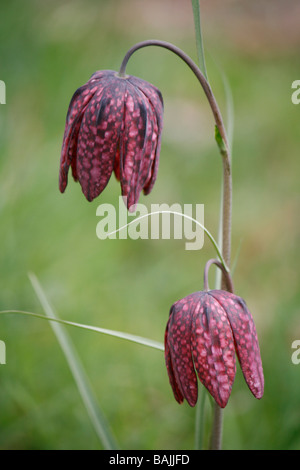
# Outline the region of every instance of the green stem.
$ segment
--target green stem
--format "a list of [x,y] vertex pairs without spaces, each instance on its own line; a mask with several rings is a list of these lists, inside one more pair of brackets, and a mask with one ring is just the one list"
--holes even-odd
[[[222,153],[223,169],[223,205],[222,228],[223,233],[222,240],[222,254],[224,259],[227,266],[230,267],[231,261],[231,231],[232,209],[232,179],[230,157],[227,148],[226,151]],[[225,288],[226,284],[226,281],[223,274],[222,283],[222,288]]]
[[203,388],[201,392],[200,399],[198,403],[197,402],[196,417],[195,423],[196,421],[195,430],[195,449],[198,450],[202,450],[204,447],[204,438],[205,416],[205,403],[207,392],[204,388]]
[[[222,254],[226,264],[230,269],[231,259],[231,241],[232,207],[232,185],[231,162],[227,141],[226,144],[220,148],[220,153],[222,157],[223,169],[223,184],[222,207]],[[213,420],[211,443],[211,450],[220,450],[222,446],[223,413],[223,410],[215,401],[214,405]],[[226,291],[227,288],[227,281],[225,273],[223,271],[221,281],[221,288]]]

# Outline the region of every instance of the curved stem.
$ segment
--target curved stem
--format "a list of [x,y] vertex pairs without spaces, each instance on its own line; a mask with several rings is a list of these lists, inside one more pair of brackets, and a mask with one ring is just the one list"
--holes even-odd
[[[150,46],[156,46],[164,48],[174,53],[184,61],[193,72],[200,83],[205,93],[212,111],[221,142],[217,140],[222,158],[223,168],[223,197],[222,220],[223,225],[222,234],[223,232],[222,241],[223,257],[227,266],[230,267],[231,251],[231,228],[232,206],[232,186],[231,163],[230,153],[227,135],[220,110],[211,88],[208,82],[198,66],[186,53],[176,46],[168,42],[157,40],[146,40],[136,44],[128,50],[123,60],[118,74],[124,78],[128,61],[134,52],[142,48]],[[222,288],[225,288],[225,280],[223,275],[222,282]]]
[[224,267],[224,266],[219,260],[215,259],[211,259],[206,263],[204,271],[204,289],[205,291],[209,291],[208,276],[209,268],[210,268],[212,264],[214,264],[221,270],[223,274],[224,282],[226,285],[226,290],[229,292],[233,293],[234,291],[233,283],[230,275],[228,271]]
[[115,234],[125,228],[145,218],[150,217],[153,215],[164,214],[171,214],[183,217],[193,222],[197,225],[202,228],[202,229],[206,234],[212,243],[219,257],[221,262],[216,261],[222,266],[222,271],[228,273],[229,273],[229,269],[223,257],[220,249],[216,241],[210,232],[206,228],[205,226],[195,219],[187,215],[187,214],[175,211],[165,210],[157,211],[148,213],[138,217],[126,224],[107,234],[106,233],[106,238],[110,237],[110,236]]
[[123,60],[119,72],[120,77],[125,77],[125,72],[127,64],[129,60],[133,53],[139,49],[150,46],[156,46],[168,49],[169,50],[174,53],[182,59],[189,67],[193,72],[197,78],[201,85],[206,95],[213,113],[216,125],[225,144],[228,150],[228,144],[227,137],[220,110],[214,96],[210,86],[208,82],[198,66],[196,64],[186,53],[176,46],[171,43],[163,41],[157,40],[147,40],[138,43],[128,50]]

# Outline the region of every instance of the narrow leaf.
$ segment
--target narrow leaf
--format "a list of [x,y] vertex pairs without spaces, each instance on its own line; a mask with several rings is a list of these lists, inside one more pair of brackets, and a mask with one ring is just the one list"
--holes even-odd
[[[118,447],[114,438],[110,430],[105,418],[100,410],[86,374],[80,359],[68,335],[62,325],[58,323],[50,322],[51,326],[62,349],[77,386],[82,399],[95,430],[103,446],[107,450],[117,449]],[[47,317],[57,318],[45,295],[39,282],[35,275],[30,273],[29,276],[31,283]]]
[[217,126],[215,126],[215,139],[219,148],[221,154],[222,154],[226,153],[227,149],[226,150],[226,145],[221,135]]
[[135,335],[120,331],[107,329],[99,327],[83,324],[65,320],[55,317],[51,317],[32,312],[25,311],[19,310],[5,310],[0,312],[0,314],[15,313],[42,319],[47,321],[59,323],[67,326],[71,326],[92,331],[99,333],[105,334],[127,340],[133,342],[159,350],[164,351],[164,347],[163,343],[140,336]]
[[206,79],[207,81],[208,79],[206,67],[203,43],[201,26],[200,7],[199,0],[192,0],[193,13],[195,30],[196,42],[197,52],[199,64],[200,68]]

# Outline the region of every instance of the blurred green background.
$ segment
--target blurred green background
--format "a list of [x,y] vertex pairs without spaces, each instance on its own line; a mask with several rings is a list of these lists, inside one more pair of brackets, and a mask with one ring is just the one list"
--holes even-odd
[[[0,310],[19,309],[43,313],[28,278],[29,270],[35,273],[60,317],[67,320],[124,331],[162,341],[170,307],[179,298],[201,289],[204,263],[216,254],[207,238],[201,251],[186,251],[181,240],[99,240],[96,236],[96,208],[103,202],[117,204],[121,188],[113,176],[102,195],[91,203],[86,202],[79,185],[70,178],[65,195],[58,192],[58,168],[67,107],[74,91],[98,69],[118,69],[125,52],[137,41],[154,38],[171,41],[197,60],[191,3],[187,0],[39,1],[13,1],[0,3],[0,79],[6,83],[6,104],[0,107]],[[245,298],[256,322],[265,372],[265,396],[258,402],[250,393],[239,370],[224,417],[223,447],[227,449],[300,449],[300,367],[291,363],[292,341],[300,338],[299,287],[299,147],[300,107],[291,103],[291,83],[300,78],[299,48],[300,44],[299,5],[296,1],[202,1],[201,3],[203,32],[209,78],[226,120],[226,101],[222,73],[226,76],[232,92],[234,109],[233,174],[233,258],[239,253],[234,279],[236,293]],[[63,355],[49,324],[42,320],[7,314],[0,316],[0,339],[6,343],[6,364],[0,366],[0,449],[96,449],[101,448]],[[99,403],[122,449],[193,449],[195,409],[175,403],[169,384],[162,352],[114,338],[69,327],[68,331],[79,353]],[[214,140],[214,125],[209,107],[194,76],[178,58],[163,49],[148,48],[136,53],[130,60],[127,71],[156,85],[162,92],[165,104],[165,119],[158,180],[151,194],[139,200],[149,207],[153,202],[205,204],[205,226],[217,237],[221,175],[221,163]]]

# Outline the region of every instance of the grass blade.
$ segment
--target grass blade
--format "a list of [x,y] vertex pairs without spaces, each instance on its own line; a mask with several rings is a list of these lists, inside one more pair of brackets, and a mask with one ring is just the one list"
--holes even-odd
[[206,79],[208,80],[207,72],[206,68],[204,50],[203,43],[201,26],[200,7],[199,0],[192,0],[192,4],[194,21],[195,30],[196,42],[197,51],[199,66]]
[[120,331],[107,329],[99,327],[78,323],[61,319],[56,317],[52,317],[43,315],[37,313],[20,310],[11,310],[6,310],[0,311],[0,314],[15,313],[33,317],[38,318],[52,322],[59,323],[67,326],[71,326],[92,331],[99,333],[106,334],[115,337],[133,342],[159,350],[164,351],[164,344],[160,342],[147,338],[135,335]]
[[[106,421],[97,403],[93,393],[87,376],[85,372],[80,359],[70,339],[62,325],[57,322],[50,322],[51,326],[62,349],[77,386],[82,399],[97,435],[106,450],[117,449],[118,447]],[[38,280],[35,275],[30,273],[29,277],[34,290],[48,318],[49,317],[56,318],[56,316],[46,297]]]

